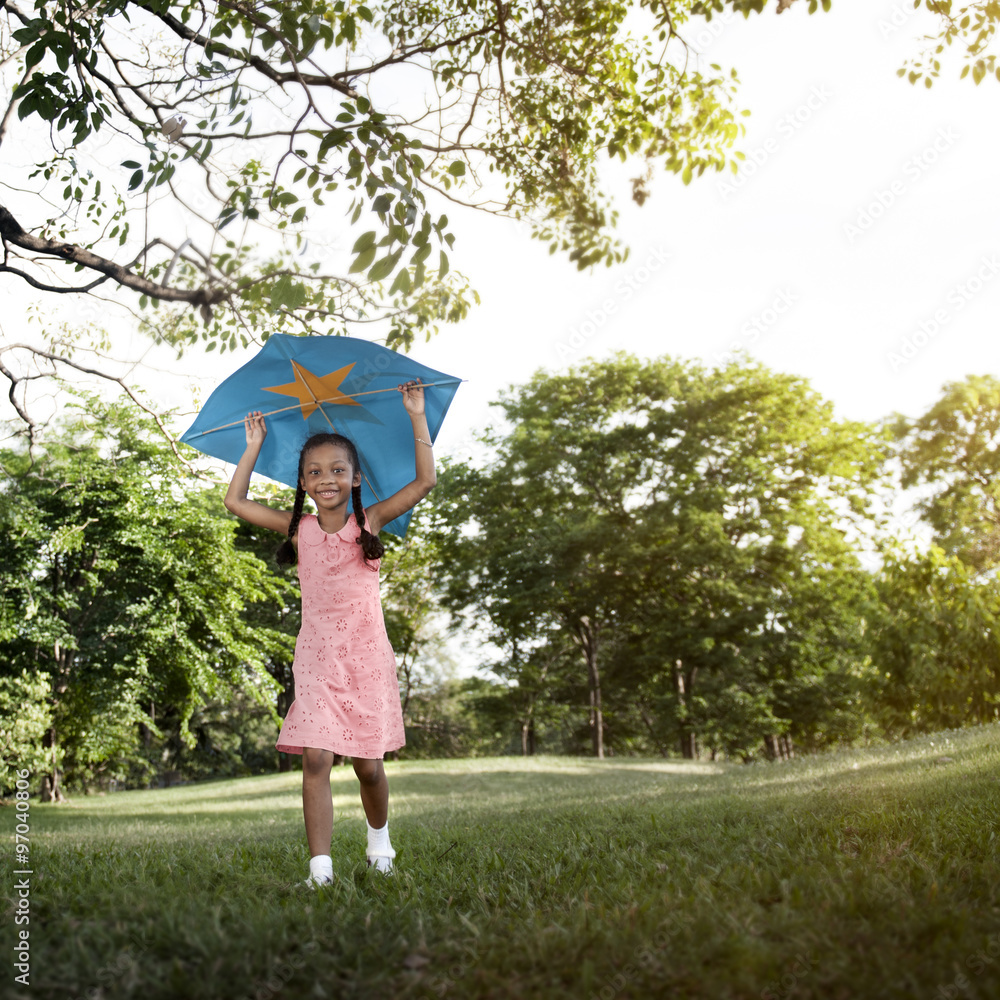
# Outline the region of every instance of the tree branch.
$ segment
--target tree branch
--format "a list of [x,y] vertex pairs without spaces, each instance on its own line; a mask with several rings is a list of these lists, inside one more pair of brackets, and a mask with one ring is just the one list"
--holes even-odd
[[[25,232],[5,207],[0,204],[0,235],[4,242],[34,253],[57,258],[97,271],[121,285],[160,300],[190,303],[194,305],[210,305],[229,299],[231,292],[224,288],[201,287],[194,289],[166,288],[80,246],[42,238]],[[23,278],[28,276],[4,264],[2,270],[13,271]],[[45,290],[51,290],[35,283],[29,278],[29,282]],[[86,289],[73,288],[68,291],[81,291]]]
[[205,49],[207,54],[217,53],[254,68],[264,76],[280,86],[289,83],[297,83],[307,86],[316,86],[332,88],[349,97],[358,97],[357,92],[346,83],[327,75],[301,73],[297,70],[286,72],[277,70],[260,56],[245,52],[241,52],[214,39],[209,38],[194,31],[171,14],[155,9],[158,5],[149,3],[136,2],[135,6],[145,9],[159,19],[178,36]]
[[[118,384],[137,407],[149,415],[154,421],[180,463],[194,476],[204,479],[210,478],[197,470],[183,458],[177,448],[177,442],[155,411],[143,403],[123,378],[79,364],[65,357],[28,344],[16,343],[5,346],[4,350],[25,350],[37,357],[44,358],[54,363],[62,364],[81,372]],[[12,380],[10,399],[18,413],[29,427],[29,439],[35,424],[15,401],[13,395],[16,384],[24,379],[16,378],[0,361],[0,373]]]

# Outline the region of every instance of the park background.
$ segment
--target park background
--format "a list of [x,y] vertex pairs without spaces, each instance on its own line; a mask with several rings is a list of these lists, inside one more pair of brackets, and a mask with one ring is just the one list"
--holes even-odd
[[[104,1000],[297,1000],[316,997],[775,998],[991,998],[1000,983],[998,829],[997,460],[1000,390],[995,377],[996,129],[995,4],[730,0],[620,7],[613,3],[220,3],[209,8],[217,39],[237,39],[255,16],[272,18],[281,42],[256,33],[258,53],[323,40],[368,42],[401,11],[423,19],[458,10],[475,31],[536,16],[556,61],[507,77],[545,170],[517,160],[514,221],[458,209],[448,198],[476,195],[471,148],[414,172],[376,177],[360,212],[414,254],[393,281],[425,288],[393,318],[385,265],[349,218],[343,187],[319,207],[308,170],[268,221],[276,228],[238,263],[198,258],[213,230],[234,233],[266,200],[245,155],[268,160],[274,146],[232,139],[208,157],[200,82],[156,98],[131,124],[75,96],[88,71],[68,40],[106,26],[110,44],[130,46],[161,19],[167,39],[204,10],[190,3],[14,3],[0,22],[4,85],[22,84],[0,123],[4,307],[0,320],[4,434],[0,447],[0,775],[13,833],[5,996]],[[385,619],[398,655],[409,742],[389,769],[397,876],[373,878],[363,858],[363,816],[350,768],[333,771],[335,880],[324,892],[305,893],[299,776],[272,746],[289,699],[298,592],[272,561],[275,542],[226,516],[220,500],[228,470],[173,445],[212,389],[296,315],[305,328],[387,339],[427,364],[466,378],[438,440],[440,483],[383,566]],[[675,17],[688,46],[687,96],[711,79],[703,116],[672,157],[627,116],[630,75],[604,45],[615,17],[648,28],[650,11]],[[94,280],[85,248],[131,267],[132,288],[73,296],[45,290]],[[425,81],[403,70],[370,80],[375,107],[406,116]],[[602,52],[588,102],[558,101],[559,63]],[[381,321],[337,326],[308,304],[359,300],[343,279],[357,280]],[[196,154],[245,197],[242,220],[199,193]],[[273,88],[253,101],[258,128],[287,124],[289,103]],[[633,128],[639,154],[623,164],[607,156],[608,122]],[[378,148],[381,123],[350,96],[345,125]],[[338,276],[320,286],[281,279],[289,261],[318,262]],[[451,259],[419,284],[415,232]],[[181,296],[181,306],[137,302],[136,280]],[[206,314],[203,266],[231,296]],[[614,196],[617,227],[602,222],[586,192]],[[159,131],[171,111],[187,115],[180,140]],[[286,505],[288,493],[258,480],[256,495]],[[724,97],[730,66],[740,71],[734,106]]]
[[[738,69],[736,108],[747,110],[739,168],[682,179],[654,169],[641,199],[630,198],[635,164],[601,163],[599,180],[614,197],[626,260],[578,271],[519,222],[455,212],[452,260],[481,299],[461,320],[411,344],[416,359],[466,378],[438,440],[442,483],[384,569],[387,622],[399,656],[411,756],[549,752],[708,756],[747,760],[875,741],[995,718],[998,683],[994,581],[996,384],[992,376],[998,192],[990,179],[997,137],[988,127],[995,80],[959,79],[960,56],[928,88],[896,75],[941,25],[933,12],[896,3],[842,3],[810,15],[804,0],[777,16],[742,16],[727,7],[687,26],[696,65]],[[42,424],[53,472],[75,484],[70,505],[19,451],[24,425],[8,406],[5,592],[5,706],[25,708],[5,757],[89,790],[249,773],[290,766],[269,748],[291,695],[290,652],[297,616],[294,579],[274,572],[269,540],[227,522],[216,492],[186,478],[148,416],[76,370],[71,386],[18,382]],[[78,337],[101,329],[102,370],[143,389],[145,405],[179,433],[213,387],[253,353],[158,345],[147,328],[89,301],[46,301],[15,285],[16,310],[3,321],[7,358],[39,360],[11,343],[40,342],[62,323]],[[355,239],[332,206],[302,223],[303,237],[346,257]],[[656,448],[616,435],[628,422],[664,420]],[[547,480],[552,457],[542,446],[558,424],[564,453],[580,459]],[[33,163],[31,141],[6,152],[8,175]],[[768,423],[770,436],[743,433],[747,412]],[[717,480],[680,474],[720,459]],[[588,394],[595,407],[566,406],[566,392]],[[182,559],[171,546],[176,538],[200,539]],[[171,218],[164,234],[178,243],[189,232]],[[595,475],[616,479],[607,496],[593,492]],[[20,216],[22,191],[9,190],[11,208]],[[261,481],[261,496],[289,502]],[[603,472],[585,464],[603,449]]]

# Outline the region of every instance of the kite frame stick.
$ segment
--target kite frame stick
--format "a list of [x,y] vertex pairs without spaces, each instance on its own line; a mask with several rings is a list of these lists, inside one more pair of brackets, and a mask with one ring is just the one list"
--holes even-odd
[[[322,403],[335,403],[337,399],[348,398],[355,398],[372,394],[398,391],[396,386],[382,389],[368,390],[357,393],[340,393],[335,397],[326,397],[320,400],[313,395],[313,403],[299,403],[269,411],[260,415],[266,417],[294,410],[299,410],[308,405],[317,405],[322,411]],[[244,417],[238,420],[199,432],[190,436],[194,438],[204,436],[213,432],[238,426],[244,424]],[[464,383],[467,379],[454,379],[431,383],[423,383],[421,387],[426,388]]]

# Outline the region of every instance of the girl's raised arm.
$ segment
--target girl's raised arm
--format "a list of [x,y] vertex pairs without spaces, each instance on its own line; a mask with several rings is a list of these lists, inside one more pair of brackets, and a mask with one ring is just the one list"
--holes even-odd
[[383,526],[408,511],[425,498],[436,483],[436,476],[433,453],[424,405],[424,388],[418,379],[398,386],[398,390],[402,393],[404,406],[411,419],[414,437],[415,461],[415,479],[391,496],[375,504],[367,511],[370,531],[376,535]]
[[261,503],[248,499],[247,495],[252,472],[267,433],[264,418],[259,410],[248,414],[244,421],[246,436],[246,450],[238,463],[224,500],[227,510],[252,524],[286,534],[290,524],[292,515],[290,511],[277,510]]

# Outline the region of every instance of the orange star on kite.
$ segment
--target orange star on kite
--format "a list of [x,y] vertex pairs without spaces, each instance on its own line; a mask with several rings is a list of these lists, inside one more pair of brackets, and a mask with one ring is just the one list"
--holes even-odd
[[353,367],[353,363],[321,377],[313,374],[295,361],[291,361],[296,381],[282,385],[264,388],[268,391],[298,398],[302,407],[303,419],[307,419],[322,404],[327,403],[357,406],[361,405],[354,399],[340,391],[340,386]]

